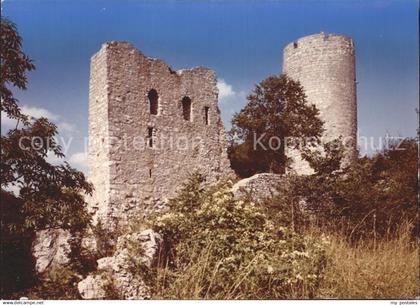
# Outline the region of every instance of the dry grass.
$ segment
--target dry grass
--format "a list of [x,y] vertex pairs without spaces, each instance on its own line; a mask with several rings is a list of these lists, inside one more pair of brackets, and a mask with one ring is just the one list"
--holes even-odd
[[[361,240],[352,244],[346,241],[341,234],[336,233],[328,237],[330,242],[327,250],[328,262],[324,278],[320,283],[319,289],[313,297],[321,299],[413,299],[419,295],[419,256],[417,243],[410,236],[410,226],[402,226],[398,236],[391,239],[378,241],[370,240]],[[240,299],[244,297],[240,293],[236,293],[232,287],[226,287],[215,294],[208,295],[208,288],[204,292],[205,282],[212,278],[207,265],[209,259],[205,254],[206,250],[194,264],[186,265],[175,273],[167,268],[159,268],[157,276],[157,283],[165,282],[170,277],[171,287],[155,286],[154,299]],[[308,297],[308,292],[291,290],[286,294],[286,299],[304,299]],[[258,287],[249,283],[248,288],[254,291],[256,297],[261,295],[261,289],[269,289],[269,287]],[[235,283],[239,283],[246,279],[246,274],[238,274]],[[310,235],[321,237],[321,232],[313,230]]]
[[[191,299],[195,300],[200,299],[229,299],[238,298],[238,296],[231,295],[232,287],[226,287],[220,290],[215,294],[210,295],[209,292],[213,289],[214,279],[218,271],[215,267],[210,274],[208,267],[211,250],[209,247],[201,250],[197,249],[192,249],[191,253],[200,253],[200,254],[196,261],[185,264],[179,270],[174,271],[167,267],[158,268],[157,273],[154,290],[154,299]],[[240,280],[245,274],[238,273],[235,282],[240,282]],[[170,283],[169,288],[165,284],[169,281]],[[217,267],[221,262],[221,261],[216,264]]]
[[[210,257],[211,253],[211,244],[208,248],[202,249],[192,249],[191,253],[199,253],[199,257],[193,263],[191,262],[184,265],[179,270],[174,272],[166,266],[157,270],[157,276],[154,289],[154,299],[190,299],[195,300],[202,299],[206,300],[213,299],[244,299],[245,297],[235,290],[247,279],[247,270],[235,273],[235,277],[233,283],[215,291],[214,290],[216,284],[215,279],[219,271],[217,267],[210,271],[209,266],[210,260],[216,260],[216,266],[222,265],[222,261],[215,258]],[[168,278],[170,283],[169,287],[165,287],[164,283],[168,281]],[[259,289],[258,286],[253,288]]]
[[328,252],[329,261],[324,280],[321,284],[318,298],[363,299],[412,299],[419,295],[419,259],[418,244],[410,238],[410,225],[402,225],[397,237],[391,239],[378,241],[370,240],[362,240],[353,244],[346,241],[338,234],[330,236],[330,245]]

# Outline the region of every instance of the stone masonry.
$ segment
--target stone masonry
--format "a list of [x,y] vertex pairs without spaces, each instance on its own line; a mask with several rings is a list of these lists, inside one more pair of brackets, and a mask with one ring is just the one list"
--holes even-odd
[[243,179],[234,184],[231,189],[235,199],[243,199],[245,198],[257,203],[260,203],[266,200],[274,197],[280,194],[279,189],[281,186],[286,184],[286,180],[284,175],[269,173],[259,173],[261,174],[256,174],[248,178]]
[[[320,117],[325,123],[325,132],[322,141],[329,141],[342,136],[346,146],[346,163],[357,157],[357,113],[356,90],[355,57],[355,48],[352,39],[348,37],[334,34],[319,33],[301,38],[287,45],[284,50],[283,65],[283,72],[293,79],[299,81],[304,89],[309,102],[315,104],[320,111]],[[302,160],[296,151],[291,151],[289,155],[294,161],[292,167],[298,174],[307,174],[311,172],[308,164]]]
[[89,158],[90,178],[95,188],[94,196],[89,199],[89,207],[95,214],[94,220],[101,219],[104,225],[112,231],[118,226],[126,224],[134,217],[141,217],[164,206],[167,199],[175,195],[181,184],[185,182],[191,173],[198,171],[204,175],[209,183],[217,181],[231,172],[227,156],[224,129],[218,106],[218,95],[216,75],[213,71],[202,67],[185,70],[174,71],[162,60],[147,57],[127,42],[110,42],[104,44],[100,50],[92,57],[91,64],[89,107]]

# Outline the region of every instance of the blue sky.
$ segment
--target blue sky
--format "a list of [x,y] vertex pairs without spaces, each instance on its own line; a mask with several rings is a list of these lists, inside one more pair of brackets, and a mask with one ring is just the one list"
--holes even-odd
[[[350,35],[356,43],[358,92],[358,111],[359,133],[364,136],[380,137],[388,133],[395,136],[415,136],[417,121],[415,110],[418,104],[418,5],[416,0],[367,0],[234,1],[151,1],[129,0],[5,0],[2,4],[2,14],[16,23],[24,42],[24,50],[33,59],[37,69],[29,74],[28,91],[16,93],[24,109],[33,114],[47,116],[57,123],[64,137],[74,137],[66,152],[73,165],[85,170],[84,142],[88,129],[88,99],[89,59],[105,41],[114,40],[130,41],[146,55],[163,59],[175,69],[197,66],[205,66],[215,70],[220,80],[221,92],[220,106],[225,124],[229,128],[232,114],[242,108],[246,102],[245,97],[257,83],[269,75],[280,73],[282,64],[282,49],[290,42],[300,37],[322,31]],[[7,121],[3,120],[3,129],[7,128]]]

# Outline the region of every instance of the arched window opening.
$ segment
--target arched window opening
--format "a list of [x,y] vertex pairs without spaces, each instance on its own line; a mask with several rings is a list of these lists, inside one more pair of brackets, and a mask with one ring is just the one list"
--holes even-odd
[[184,120],[189,121],[191,121],[191,105],[192,103],[190,98],[188,97],[184,97],[182,100],[182,104],[183,116]]
[[209,110],[210,108],[206,106],[204,108],[204,116],[205,124],[208,125],[209,125],[210,121],[209,123]]
[[158,113],[158,95],[156,90],[155,89],[151,89],[148,94],[149,104],[150,114],[155,115],[159,114]]

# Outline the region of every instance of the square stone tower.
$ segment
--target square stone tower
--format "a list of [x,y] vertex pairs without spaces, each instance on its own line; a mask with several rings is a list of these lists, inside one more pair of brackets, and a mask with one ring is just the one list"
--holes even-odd
[[231,172],[226,150],[226,140],[218,106],[217,80],[214,71],[201,67],[185,70],[173,71],[164,61],[147,57],[129,43],[123,42],[108,42],[92,57],[91,64],[89,107],[89,161],[90,178],[95,188],[94,196],[89,200],[89,207],[95,214],[94,220],[101,219],[104,225],[111,230],[128,223],[134,217],[145,217],[151,212],[162,208],[170,197],[174,196],[179,188],[193,172],[198,171],[203,174],[210,183],[217,181]]

